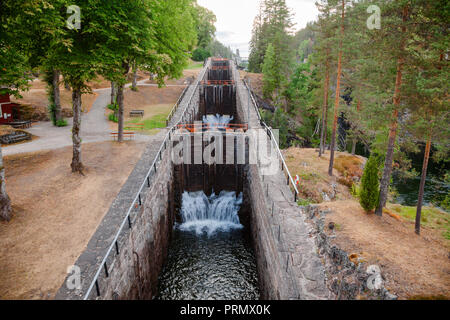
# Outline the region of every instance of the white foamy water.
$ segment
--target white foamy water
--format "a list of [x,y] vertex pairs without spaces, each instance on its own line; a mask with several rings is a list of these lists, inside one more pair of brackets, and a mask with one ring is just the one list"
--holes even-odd
[[211,128],[219,126],[222,127],[227,126],[234,118],[233,116],[225,115],[221,115],[218,114],[214,115],[209,115],[203,116],[203,123],[208,123]]
[[226,232],[235,229],[239,229],[243,228],[239,220],[238,212],[243,200],[243,196],[241,192],[237,197],[236,192],[221,191],[218,196],[213,192],[209,198],[203,191],[198,192],[184,192],[182,196],[182,204],[181,213],[183,222],[178,228],[183,231],[194,231],[199,235],[206,233],[210,236],[218,231]]

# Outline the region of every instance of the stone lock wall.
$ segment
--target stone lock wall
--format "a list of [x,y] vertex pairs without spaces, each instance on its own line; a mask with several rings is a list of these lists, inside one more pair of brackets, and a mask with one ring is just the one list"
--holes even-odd
[[133,224],[131,231],[123,242],[120,254],[116,257],[108,278],[104,279],[101,285],[105,291],[100,298],[105,299],[152,299],[157,292],[158,277],[167,255],[174,218],[173,188],[172,184],[173,176],[173,169],[169,153],[170,149],[167,149],[157,169],[157,173],[152,178],[152,186],[148,189],[142,209]]

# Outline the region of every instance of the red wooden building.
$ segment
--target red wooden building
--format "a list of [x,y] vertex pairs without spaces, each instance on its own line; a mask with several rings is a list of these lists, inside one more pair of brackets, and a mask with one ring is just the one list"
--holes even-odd
[[17,114],[17,110],[19,107],[19,105],[10,101],[10,97],[9,94],[3,94],[5,95],[0,95],[0,124],[8,124],[14,121],[13,119],[14,119]]

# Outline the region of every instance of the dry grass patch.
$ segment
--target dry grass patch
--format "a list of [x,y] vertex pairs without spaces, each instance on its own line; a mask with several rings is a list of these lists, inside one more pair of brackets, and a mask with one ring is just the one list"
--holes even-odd
[[143,152],[145,144],[133,141],[121,144],[110,142],[83,144],[83,162],[87,169],[84,176],[71,173],[70,164],[72,153],[71,147],[49,151],[9,156],[4,157],[4,165],[6,169],[7,191],[11,198],[14,212],[13,218],[9,223],[0,222],[0,299],[52,299],[65,278],[67,267],[73,264],[82,252]]
[[418,296],[426,297],[433,296],[445,296],[450,299],[450,278],[449,245],[442,237],[440,233],[425,225],[421,237],[415,235],[413,224],[402,217],[400,221],[386,214],[381,217],[365,213],[356,200],[347,200],[320,204],[320,209],[329,209],[333,212],[326,216],[326,225],[333,222],[341,227],[335,231],[336,237],[333,241],[350,255],[355,254],[370,264],[375,264],[380,266],[386,279],[386,288],[399,295],[403,299],[409,299]]

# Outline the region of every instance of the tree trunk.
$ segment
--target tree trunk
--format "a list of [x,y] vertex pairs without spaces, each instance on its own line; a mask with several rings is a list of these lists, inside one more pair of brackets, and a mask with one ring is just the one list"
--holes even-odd
[[342,58],[343,42],[344,30],[345,8],[345,2],[346,1],[342,0],[342,10],[341,33],[341,37],[339,47],[338,69],[337,74],[337,81],[335,97],[335,102],[334,115],[332,136],[330,152],[331,152],[328,172],[329,176],[333,176],[333,169],[335,152],[336,140],[336,131],[338,116],[339,107],[340,99],[340,87],[342,68]]
[[[122,81],[121,83],[117,85],[117,92],[118,114],[118,142],[123,142],[123,138],[124,118],[124,82]],[[130,66],[128,62],[124,61],[122,64],[123,70],[123,77],[126,81],[129,71],[130,71]]]
[[324,91],[324,100],[322,114],[322,126],[320,144],[319,157],[321,157],[325,152],[326,137],[327,125],[328,102],[329,80],[329,64],[328,59],[327,57],[326,66],[325,76]]
[[[402,73],[404,61],[404,58],[400,56],[397,63],[397,72],[394,96],[394,110],[390,127],[388,145],[383,173],[380,185],[380,192],[379,203],[375,213],[377,215],[382,216],[382,211],[386,204],[388,196],[389,187],[392,171],[393,159],[395,143],[397,134],[399,109],[401,98]],[[403,21],[402,32],[405,33],[406,29],[405,23],[408,15],[408,8],[404,6],[403,13]],[[403,51],[405,43],[403,40],[401,48]]]
[[55,123],[58,121],[62,120],[61,102],[60,97],[60,86],[59,88],[60,72],[57,70],[53,70],[53,81],[52,81],[54,100],[54,107],[55,107],[54,111]]
[[5,169],[4,171],[2,154],[1,145],[0,146],[0,220],[3,220],[10,221],[12,213],[11,202],[9,197],[6,192]]
[[[353,141],[352,150],[352,155],[355,155],[356,151],[356,148],[358,140],[356,137],[354,137]],[[360,112],[361,108],[361,103],[359,99],[358,98],[357,105],[357,112]],[[355,136],[356,134],[357,130],[357,126],[355,124],[353,127]]]
[[132,89],[135,91],[137,91],[137,73],[136,64],[134,64],[133,67],[133,74],[132,85]]
[[78,172],[83,174],[83,165],[81,161],[81,140],[80,136],[81,118],[81,104],[82,106],[81,97],[81,92],[80,88],[73,88],[72,96],[73,110],[73,127],[72,131],[73,149],[73,156],[71,166],[73,172]]
[[116,94],[115,85],[113,81],[111,81],[111,104],[114,105],[116,101],[115,102]]
[[415,231],[417,235],[420,235],[421,219],[421,214],[423,202],[424,190],[425,184],[426,182],[427,170],[429,159],[431,147],[432,134],[432,130],[430,127],[430,130],[426,146],[423,165],[422,171],[419,191],[417,208],[416,215],[415,227]]
[[118,142],[123,142],[123,137],[124,117],[124,86],[123,84],[119,84],[117,88],[117,93],[118,113]]
[[352,150],[352,155],[355,155],[356,151],[357,139],[355,138],[353,139]]

